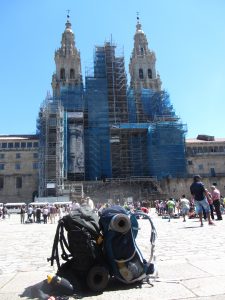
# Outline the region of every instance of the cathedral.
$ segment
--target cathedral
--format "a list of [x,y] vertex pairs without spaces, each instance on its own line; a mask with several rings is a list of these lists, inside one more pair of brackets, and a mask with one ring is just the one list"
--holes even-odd
[[185,127],[175,113],[168,94],[162,88],[162,83],[156,68],[156,55],[149,47],[146,36],[138,17],[134,37],[134,43],[129,65],[130,80],[128,84],[123,56],[117,54],[116,46],[109,41],[95,47],[93,70],[85,75],[85,81],[83,80],[80,53],[76,47],[75,38],[69,16],[68,15],[61,41],[61,46],[55,53],[55,72],[52,77],[52,95],[48,94],[40,109],[37,124],[40,145],[39,154],[39,196],[56,196],[63,193],[64,185],[69,182],[73,182],[121,179],[130,177],[135,178],[163,178],[184,177],[186,173],[185,142]]

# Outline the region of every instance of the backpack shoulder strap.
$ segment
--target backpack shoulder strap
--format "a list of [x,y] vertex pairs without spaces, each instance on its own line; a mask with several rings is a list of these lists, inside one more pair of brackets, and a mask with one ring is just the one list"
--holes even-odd
[[56,260],[58,268],[60,267],[59,257],[58,250],[59,234],[61,226],[62,228],[62,223],[60,221],[62,220],[60,220],[57,226],[55,235],[53,244],[51,257],[46,260],[51,261],[51,266],[53,266],[54,262],[54,260]]

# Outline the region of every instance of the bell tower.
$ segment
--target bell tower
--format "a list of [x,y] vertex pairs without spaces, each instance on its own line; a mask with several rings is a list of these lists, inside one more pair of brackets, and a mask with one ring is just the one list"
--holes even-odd
[[130,60],[129,69],[131,80],[130,84],[132,88],[137,90],[142,88],[147,89],[151,89],[154,91],[161,91],[161,83],[160,76],[156,72],[155,64],[156,60],[155,53],[149,50],[148,46],[148,42],[145,34],[142,29],[142,27],[139,21],[139,17],[137,17],[136,31],[134,37],[134,46]]
[[77,49],[75,45],[75,37],[73,32],[71,28],[71,24],[70,22],[69,15],[67,15],[67,21],[65,25],[66,26],[65,30],[62,35],[61,46],[57,51],[56,49],[55,55],[56,73],[52,75],[52,80],[53,96],[60,96],[60,87],[65,86],[71,87],[76,86],[82,84],[81,66],[80,53]]

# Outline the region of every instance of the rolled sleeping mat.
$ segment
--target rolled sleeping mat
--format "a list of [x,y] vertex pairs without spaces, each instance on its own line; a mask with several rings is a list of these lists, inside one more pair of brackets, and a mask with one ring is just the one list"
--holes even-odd
[[109,279],[109,272],[107,268],[105,266],[95,265],[89,271],[87,277],[87,285],[91,290],[95,292],[99,292],[103,291],[106,287],[108,283]]
[[129,216],[128,216],[124,214],[117,214],[111,219],[109,228],[112,230],[117,231],[115,232],[125,233],[129,231],[131,227],[131,222]]

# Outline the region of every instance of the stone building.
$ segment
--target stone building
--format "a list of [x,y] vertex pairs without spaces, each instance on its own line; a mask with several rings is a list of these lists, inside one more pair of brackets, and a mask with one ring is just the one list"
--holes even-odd
[[11,202],[31,202],[33,198],[37,193],[38,181],[38,153],[39,141],[37,135],[1,135],[0,138],[0,202],[4,203]]
[[189,175],[199,174],[205,177],[225,177],[225,138],[215,138],[214,136],[202,135],[198,135],[198,137],[194,139],[186,139],[186,146],[187,170]]

